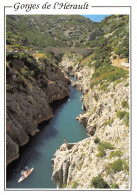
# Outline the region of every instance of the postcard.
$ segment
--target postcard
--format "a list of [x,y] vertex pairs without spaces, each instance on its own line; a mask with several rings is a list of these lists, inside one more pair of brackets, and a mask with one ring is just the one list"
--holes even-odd
[[16,1],[1,2],[2,23],[1,44],[1,57],[2,61],[1,70],[1,90],[3,93],[1,100],[3,119],[1,135],[1,170],[2,174],[1,189],[2,194],[9,193],[27,193],[37,191],[41,193],[46,192],[60,193],[62,191],[76,193],[81,193],[91,191],[91,193],[129,193],[135,194],[136,191],[134,175],[136,171],[136,156],[135,152],[136,136],[136,122],[135,118],[136,114],[136,88],[135,84],[136,74],[135,56],[136,46],[136,26],[135,21],[137,6],[137,1],[120,1],[111,2],[106,0],[86,1],[42,1],[38,2],[33,0],[23,1],[25,0]]

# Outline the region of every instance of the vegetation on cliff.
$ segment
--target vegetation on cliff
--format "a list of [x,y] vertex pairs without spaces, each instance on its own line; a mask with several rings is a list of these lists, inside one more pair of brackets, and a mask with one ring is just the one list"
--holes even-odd
[[7,116],[6,131],[7,135],[6,148],[6,160],[8,164],[14,160],[19,157],[19,146],[25,145],[28,141],[30,135],[34,135],[39,131],[38,124],[53,117],[53,112],[49,104],[55,100],[61,99],[69,95],[69,89],[67,83],[69,83],[68,77],[59,69],[56,62],[60,60],[60,56],[54,57],[50,54],[46,54],[42,59],[36,60],[32,55],[20,52],[21,53],[7,53],[6,72],[6,107]]
[[6,21],[7,25],[6,30],[6,39],[7,45],[14,45],[15,47],[22,48],[22,46],[25,46],[30,48],[35,47],[41,47],[39,48],[48,47],[73,47],[71,46],[80,47],[84,47],[84,43],[87,42],[88,39],[91,32],[96,26],[96,24],[89,19],[79,15],[40,15],[42,16],[36,15],[19,16],[15,15],[17,16],[7,16]]
[[[90,47],[94,48],[93,54],[84,58],[80,59],[80,56],[73,56],[69,59],[69,54],[65,54],[63,58],[64,62],[61,62],[62,67],[76,77],[77,81],[71,83],[84,93],[82,99],[85,112],[80,114],[77,118],[85,127],[90,137],[80,142],[76,143],[72,149],[65,152],[57,151],[55,154],[54,163],[54,168],[52,177],[55,183],[62,187],[62,184],[66,184],[66,188],[72,188],[73,182],[77,183],[76,187],[80,189],[103,188],[112,188],[129,189],[130,185],[129,178],[129,135],[130,132],[129,125],[129,48],[129,20],[128,15],[126,16],[114,15],[116,16],[109,16],[100,23],[99,26],[103,31],[100,35],[91,40],[86,44]],[[113,63],[113,60],[116,60],[117,64]],[[63,181],[62,177],[68,178]],[[128,66],[124,67],[124,63]]]
[[[85,126],[90,137],[75,144],[72,148],[65,151],[56,150],[54,161],[54,169],[52,177],[54,181],[59,187],[78,188],[120,188],[125,189],[129,188],[129,98],[129,70],[127,66],[126,70],[120,62],[129,64],[129,19],[128,15],[113,15],[106,18],[100,23],[94,23],[87,19],[81,16],[7,16],[7,45],[21,49],[29,46],[30,47],[64,47],[89,47],[94,48],[93,54],[85,58],[74,53],[68,53],[64,55],[60,64],[68,72],[74,75],[79,80],[72,84],[79,88],[83,93],[83,108],[87,111],[81,114],[77,119]],[[29,134],[33,135],[37,130],[37,124],[42,121],[52,117],[52,111],[49,106],[49,103],[59,98],[62,98],[70,94],[66,84],[68,80],[61,71],[57,63],[61,60],[60,56],[56,57],[52,54],[42,55],[41,59],[35,60],[32,55],[22,53],[16,54],[7,54],[7,113],[7,140],[7,151],[11,147],[14,152],[18,152],[16,146],[25,144]],[[113,63],[113,59],[117,61],[117,65]],[[17,157],[13,155],[10,160]],[[28,31],[31,25],[32,31]],[[17,133],[20,128],[21,134]],[[29,128],[33,132],[28,132]],[[22,26],[18,25],[22,22]],[[118,67],[120,63],[122,67]],[[30,121],[34,121],[33,125]]]

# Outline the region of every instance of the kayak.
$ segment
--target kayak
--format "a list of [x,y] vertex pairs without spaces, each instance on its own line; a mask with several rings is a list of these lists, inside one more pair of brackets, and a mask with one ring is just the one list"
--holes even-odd
[[35,168],[32,168],[27,171],[24,171],[23,174],[18,181],[19,184],[21,182],[28,177],[32,172],[34,169]]

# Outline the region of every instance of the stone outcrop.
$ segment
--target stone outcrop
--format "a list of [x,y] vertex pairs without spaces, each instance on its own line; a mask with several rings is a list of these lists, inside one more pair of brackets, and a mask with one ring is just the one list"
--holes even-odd
[[29,140],[29,136],[32,136],[39,132],[38,125],[40,122],[48,120],[53,117],[53,113],[50,105],[53,101],[62,99],[67,96],[69,96],[69,89],[68,84],[70,81],[66,74],[59,68],[50,64],[42,63],[37,65],[39,68],[39,74],[31,76],[31,71],[27,70],[23,76],[24,67],[27,65],[23,60],[11,59],[6,71],[7,77],[7,84],[6,103],[7,111],[6,131],[7,137],[6,144],[6,160],[7,164],[11,163],[14,160],[19,157],[19,147],[25,145]]
[[[66,150],[57,150],[52,160],[53,166],[53,170],[52,179],[56,185],[60,188],[65,188],[70,189],[74,188],[83,189],[89,189],[93,188],[91,185],[92,178],[101,175],[104,179],[110,186],[115,183],[117,183],[121,189],[128,189],[129,187],[129,176],[125,170],[115,173],[112,171],[108,172],[108,169],[109,165],[118,159],[118,157],[114,157],[110,160],[110,154],[113,150],[107,150],[106,152],[106,156],[102,158],[98,158],[98,144],[95,144],[94,139],[93,137],[89,137],[77,143],[74,143],[74,145],[69,151],[66,147]],[[125,154],[122,158],[123,162],[127,157]],[[114,148],[113,153],[115,150]]]
[[[110,187],[117,183],[120,189],[129,189],[130,185],[129,180],[129,135],[129,98],[129,78],[125,79],[121,78],[121,82],[116,83],[112,82],[107,84],[107,90],[102,90],[100,85],[95,85],[91,90],[90,85],[91,81],[91,77],[94,72],[94,69],[87,66],[83,66],[79,63],[74,65],[74,58],[71,62],[73,67],[70,74],[74,75],[77,79],[77,81],[72,81],[72,85],[82,91],[83,95],[82,100],[85,113],[81,113],[76,119],[80,121],[86,128],[89,138],[74,144],[73,148],[70,150],[61,151],[59,150],[55,153],[53,161],[54,161],[53,172],[52,178],[56,185],[61,188],[68,188],[89,189],[94,188],[92,181],[93,177],[101,176],[107,183]],[[118,115],[120,112],[125,114],[127,116],[120,118]],[[69,68],[70,64],[64,68],[66,72]],[[122,106],[122,102],[126,102],[128,106]],[[64,58],[65,62],[67,61],[67,58]],[[104,146],[107,149],[103,149]]]

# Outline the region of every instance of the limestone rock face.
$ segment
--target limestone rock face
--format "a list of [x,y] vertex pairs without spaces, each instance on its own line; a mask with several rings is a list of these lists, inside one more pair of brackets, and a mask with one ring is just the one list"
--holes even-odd
[[[56,185],[60,188],[66,188],[70,189],[76,187],[74,188],[83,189],[89,189],[93,188],[91,185],[92,178],[101,175],[102,177],[108,184],[110,186],[115,183],[117,183],[118,184],[120,189],[128,189],[129,187],[129,177],[128,173],[124,169],[116,173],[110,170],[108,172],[108,167],[117,160],[119,159],[118,157],[114,157],[110,159],[110,154],[112,151],[108,149],[106,150],[106,154],[104,157],[100,158],[98,156],[98,144],[95,144],[94,139],[93,137],[89,137],[77,143],[74,143],[74,145],[69,151],[68,149],[61,151],[63,150],[57,150],[52,160],[53,164],[53,170],[52,179]],[[128,157],[123,157],[123,162],[128,159],[126,158]],[[115,147],[117,147],[117,144],[115,144]],[[113,152],[117,150],[113,149]]]
[[11,61],[12,66],[7,66],[7,86],[12,87],[12,90],[7,90],[6,97],[7,114],[6,129],[7,136],[6,149],[6,153],[7,165],[14,160],[19,157],[19,147],[25,145],[29,140],[29,135],[34,136],[38,131],[39,133],[38,124],[44,121],[48,120],[53,117],[53,113],[50,105],[53,101],[62,99],[67,96],[69,96],[69,89],[68,84],[70,81],[66,74],[59,68],[51,65],[45,64],[41,64],[41,68],[38,75],[34,76],[29,75],[27,76],[22,76],[21,72],[23,67],[25,66],[23,61],[15,59]]
[[[128,122],[129,118],[129,79],[121,79],[121,81],[117,83],[111,82],[112,83],[107,83],[107,87],[106,91],[101,90],[101,86],[99,84],[94,86],[91,90],[90,86],[91,82],[91,77],[94,72],[94,69],[78,64],[74,65],[73,63],[73,67],[70,73],[77,78],[77,81],[72,81],[72,85],[82,91],[83,97],[81,98],[85,112],[80,114],[76,119],[80,121],[86,128],[89,138],[83,140],[77,143],[69,150],[66,149],[65,151],[58,150],[55,154],[53,160],[54,161],[53,172],[52,178],[55,184],[60,188],[67,188],[90,189],[94,188],[92,181],[93,177],[101,176],[107,183],[110,187],[117,183],[120,189],[129,189],[130,185],[129,161],[130,153],[129,149],[130,143],[130,131]],[[118,114],[120,113],[124,113],[125,117],[121,118]],[[126,102],[128,106],[122,106],[122,102]],[[63,179],[63,175],[65,175],[65,180]]]

